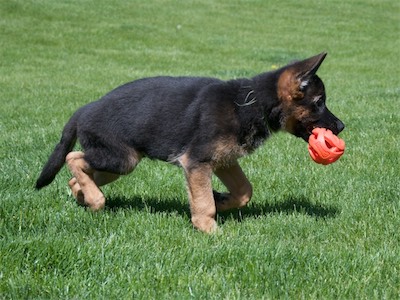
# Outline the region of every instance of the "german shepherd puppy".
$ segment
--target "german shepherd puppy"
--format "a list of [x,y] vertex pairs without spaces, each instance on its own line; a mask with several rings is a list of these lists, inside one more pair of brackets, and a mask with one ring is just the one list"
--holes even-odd
[[[344,124],[328,110],[325,104],[326,97],[323,83],[316,73],[327,54],[323,53],[305,60],[292,63],[280,69],[258,75],[250,79],[240,79],[225,81],[213,78],[191,77],[158,77],[141,79],[118,87],[97,101],[88,104],[77,110],[65,126],[60,140],[37,180],[35,188],[39,189],[51,183],[66,161],[73,177],[68,183],[77,201],[95,211],[105,207],[105,198],[99,187],[133,171],[143,157],[162,160],[181,166],[186,176],[192,221],[194,227],[204,232],[213,232],[217,227],[215,219],[216,212],[246,206],[252,195],[252,187],[238,163],[238,158],[251,153],[265,141],[272,133],[282,129],[307,141],[314,127],[328,128],[338,135],[344,128]],[[223,194],[212,191],[211,181],[213,172],[230,191]],[[78,139],[85,152],[71,152]]]

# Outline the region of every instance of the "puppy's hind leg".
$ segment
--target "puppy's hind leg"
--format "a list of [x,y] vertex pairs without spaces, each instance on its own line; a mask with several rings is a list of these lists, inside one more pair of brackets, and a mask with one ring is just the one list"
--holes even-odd
[[108,184],[118,179],[120,176],[121,175],[107,172],[95,171],[93,175],[96,185],[100,187],[101,186]]
[[240,208],[247,205],[250,200],[252,196],[252,188],[251,184],[246,177],[238,163],[236,162],[228,167],[216,169],[214,172],[217,176],[228,189],[229,193],[223,194],[214,192],[214,196],[216,205],[218,211],[224,211],[236,208]]
[[82,191],[81,187],[76,178],[77,177],[74,177],[69,180],[68,184],[71,190],[73,196],[80,205],[84,205],[84,195]]
[[[93,175],[93,179],[95,183],[98,187],[105,185],[112,182],[116,180],[120,177],[120,175],[106,172],[94,171]],[[72,192],[72,194],[77,201],[80,205],[85,205],[84,195],[82,191],[82,189],[75,176],[68,183]]]
[[69,181],[69,185],[71,189],[74,196],[80,204],[87,206],[92,210],[95,211],[102,209],[105,205],[105,197],[96,184],[94,180],[94,176],[95,170],[91,168],[84,158],[84,152],[71,152],[66,156],[66,161],[69,168],[74,177]]
[[130,173],[134,169],[141,159],[141,154],[133,149],[119,146],[115,147],[115,143],[103,144],[97,143],[96,148],[92,147],[91,143],[82,146],[86,149],[85,153],[81,152],[71,152],[67,155],[66,160],[68,166],[74,177],[68,182],[74,196],[80,204],[84,205],[95,211],[105,207],[105,197],[98,187],[116,180],[121,175]]

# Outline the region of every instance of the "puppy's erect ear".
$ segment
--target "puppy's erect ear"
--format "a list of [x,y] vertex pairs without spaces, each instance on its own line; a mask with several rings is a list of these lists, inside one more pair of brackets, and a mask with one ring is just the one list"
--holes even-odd
[[323,52],[319,54],[302,61],[297,62],[292,66],[295,68],[298,80],[300,81],[300,89],[302,89],[307,86],[308,83],[310,78],[314,75],[315,75],[320,66],[325,58],[327,54],[326,52]]
[[285,100],[293,100],[302,98],[304,89],[308,84],[311,78],[315,74],[325,58],[328,53],[324,52],[323,53],[301,61],[296,62],[285,67],[278,81],[278,95],[280,99]]

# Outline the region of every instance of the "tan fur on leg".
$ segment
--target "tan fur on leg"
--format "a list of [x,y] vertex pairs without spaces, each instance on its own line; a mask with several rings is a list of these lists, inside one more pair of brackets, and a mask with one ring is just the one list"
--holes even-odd
[[[104,172],[95,171],[93,175],[94,181],[97,186],[102,186],[112,182],[118,179],[120,175]],[[74,176],[68,183],[72,192],[72,194],[77,201],[80,205],[85,205],[84,196],[84,195],[80,186],[76,178]]]
[[229,194],[225,195],[224,199],[220,201],[216,201],[216,206],[218,211],[223,211],[235,208],[239,208],[245,206],[250,200],[252,196],[252,187],[250,183],[243,172],[241,168],[237,162],[229,167],[221,168],[214,171],[216,175],[229,190]]
[[185,171],[187,182],[191,213],[191,219],[194,227],[204,232],[209,233],[214,232],[217,228],[217,224],[215,220],[216,210],[215,204],[213,196],[211,183],[212,167],[206,164],[200,165],[193,167],[189,166],[189,161],[183,157],[180,161]]
[[80,205],[84,205],[84,196],[81,188],[75,177],[73,177],[68,183],[70,188],[72,192],[73,197],[75,198]]
[[95,171],[91,169],[87,162],[84,159],[84,152],[71,152],[67,155],[66,160],[67,164],[71,172],[75,178],[77,182],[75,183],[70,181],[72,185],[71,190],[77,195],[81,192],[84,196],[84,205],[88,206],[91,210],[96,211],[103,208],[105,204],[105,198],[104,196],[94,181],[93,175]]

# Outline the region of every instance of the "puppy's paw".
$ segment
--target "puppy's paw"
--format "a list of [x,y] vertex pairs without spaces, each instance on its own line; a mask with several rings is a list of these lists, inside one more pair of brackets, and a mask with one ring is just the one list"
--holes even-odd
[[72,195],[76,200],[79,205],[85,205],[84,196],[81,187],[77,181],[75,177],[73,177],[69,182],[68,184],[71,190]]
[[91,211],[95,212],[100,210],[104,208],[105,206],[105,198],[103,194],[102,194],[97,197],[90,199],[90,201],[87,200],[89,199],[85,199],[85,204]]
[[212,218],[203,216],[201,217],[192,217],[192,223],[195,228],[201,231],[209,234],[217,232],[218,228],[217,223],[214,218]]

